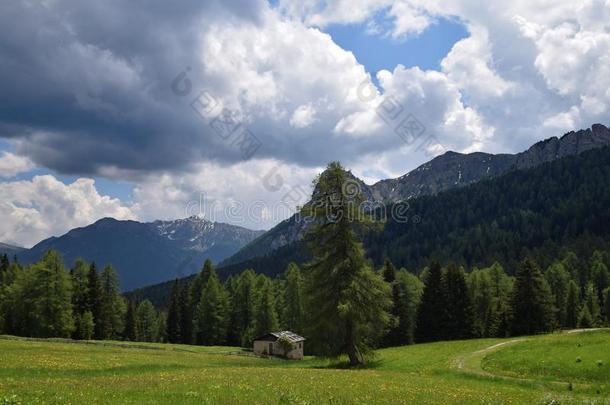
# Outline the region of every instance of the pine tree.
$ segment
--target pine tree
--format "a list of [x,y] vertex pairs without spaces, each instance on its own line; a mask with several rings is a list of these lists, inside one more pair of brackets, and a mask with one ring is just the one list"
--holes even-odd
[[138,334],[138,341],[151,342],[156,341],[157,335],[157,315],[152,303],[148,300],[143,300],[138,305],[136,309],[136,322]]
[[594,326],[594,323],[588,306],[587,305],[583,305],[579,314],[578,319],[578,327],[581,328],[590,328]]
[[88,299],[89,297],[89,267],[83,260],[79,259],[75,263],[74,268],[71,273],[73,289],[73,294],[72,298],[73,306],[73,310],[75,314],[82,314],[89,309]]
[[178,343],[182,342],[181,329],[181,313],[180,298],[181,288],[177,279],[175,281],[172,288],[168,309],[166,325],[166,331],[167,341],[171,343]]
[[397,323],[389,340],[389,344],[394,345],[413,344],[417,313],[417,309],[420,301],[423,288],[423,283],[414,275],[402,269],[396,273],[396,280],[393,284],[393,291],[394,307],[392,312],[396,319]]
[[577,325],[579,316],[580,300],[579,298],[580,294],[580,290],[576,283],[572,279],[568,284],[568,291],[566,301],[566,314],[564,326],[568,328],[575,328]]
[[603,302],[604,312],[606,316],[606,325],[610,325],[610,286],[603,291]]
[[567,251],[562,260],[561,259],[561,263],[566,271],[570,274],[570,278],[576,282],[577,284],[580,283],[580,276],[582,272],[580,269],[582,267],[576,255],[573,251]]
[[561,262],[555,262],[545,271],[545,277],[549,285],[554,298],[555,318],[556,320],[555,327],[562,327],[566,325],[567,298],[568,296],[568,287],[570,279],[570,275],[565,269]]
[[386,346],[393,346],[400,345],[406,338],[406,336],[402,335],[399,326],[401,313],[404,317],[406,309],[405,303],[402,297],[405,293],[402,288],[402,285],[396,281],[396,271],[394,266],[390,260],[386,258],[381,273],[385,282],[391,285],[392,291],[392,304],[390,310],[392,321],[391,325],[387,333],[383,339],[383,344]]
[[255,308],[255,312],[254,327],[252,337],[255,337],[263,335],[273,331],[277,331],[279,324],[275,306],[274,295],[271,281],[267,279],[260,290],[258,301]]
[[22,331],[27,331],[27,329],[22,329],[22,325],[27,325],[27,318],[31,317],[31,311],[26,308],[27,303],[25,301],[24,296],[29,289],[28,280],[31,279],[31,271],[25,272],[23,268],[14,260],[9,266],[7,270],[0,274],[2,278],[2,283],[0,286],[0,333],[16,335],[23,334]]
[[[604,262],[602,253],[598,251],[595,251],[591,259],[591,278],[594,285],[598,293],[598,302],[603,304],[604,301],[603,296],[603,292],[610,284],[610,275],[607,267]],[[602,305],[601,317],[604,318],[606,314],[605,310]]]
[[585,293],[583,301],[583,306],[587,306],[591,321],[591,327],[598,327],[602,325],[601,309],[600,307],[597,290],[593,283],[588,283],[585,289]]
[[530,259],[526,257],[517,270],[512,299],[512,312],[513,316],[512,327],[513,334],[518,335],[526,335],[551,331],[553,324],[553,298],[548,284],[535,263]]
[[102,272],[100,277],[101,293],[100,307],[101,339],[118,339],[122,334],[124,326],[124,322],[125,304],[121,295],[119,286],[118,277],[115,270],[110,266],[106,266]]
[[99,275],[94,262],[92,262],[89,268],[88,279],[87,309],[92,313],[95,326],[94,335],[95,339],[104,339],[103,332],[103,322],[101,316],[101,302],[102,293]]
[[75,263],[75,265],[71,272],[71,280],[73,289],[72,298],[73,313],[75,318],[77,321],[77,326],[74,331],[73,338],[78,339],[82,338],[81,335],[81,330],[79,323],[82,319],[82,315],[87,311],[89,311],[88,303],[89,291],[89,281],[88,279],[89,267],[83,260],[79,259]]
[[229,341],[233,344],[239,344],[246,345],[247,341],[247,332],[253,326],[254,320],[254,307],[257,293],[256,288],[255,276],[253,271],[249,269],[241,273],[237,282],[237,286],[234,297],[231,298],[231,324],[233,325],[229,334]]
[[0,256],[0,288],[3,284],[4,276],[7,271],[8,273],[8,271],[10,264],[7,254],[4,254]]
[[129,301],[127,304],[127,309],[125,317],[125,326],[123,335],[125,340],[132,341],[138,341],[138,336],[139,336],[137,324],[136,319],[136,312],[135,305],[133,301]]
[[163,311],[158,314],[157,323],[157,332],[156,334],[157,338],[157,342],[164,343],[168,342],[167,337],[166,331],[167,329],[167,313]]
[[284,308],[283,323],[286,329],[299,333],[303,333],[303,321],[304,313],[303,280],[298,266],[294,263],[290,263],[287,268],[285,275],[286,280],[284,294]]
[[454,263],[450,263],[442,279],[443,283],[443,288],[445,296],[444,301],[446,306],[444,318],[445,322],[443,330],[445,339],[451,340],[456,339],[464,339],[472,336],[472,305],[466,282],[464,271]]
[[78,316],[78,338],[84,340],[91,340],[93,336],[94,332],[94,322],[92,312],[87,310]]
[[362,245],[356,236],[353,228],[363,226],[361,208],[362,196],[355,184],[350,184],[346,173],[339,163],[333,162],[315,181],[312,201],[303,210],[304,216],[313,219],[312,225],[306,235],[306,243],[313,259],[307,266],[308,278],[307,287],[309,322],[311,341],[321,353],[332,356],[347,354],[352,365],[364,363],[366,354],[385,333],[390,322],[391,288],[371,267],[365,258]]
[[508,337],[510,333],[512,319],[511,308],[506,300],[500,299],[494,299],[490,308],[489,321],[489,327],[487,332],[487,336],[492,337]]
[[394,266],[390,260],[386,258],[384,262],[384,267],[383,265],[382,273],[384,280],[385,281],[390,284],[394,282],[396,279],[396,270]]
[[424,281],[424,285],[422,297],[418,311],[416,331],[416,342],[425,342],[441,340],[444,336],[445,304],[445,293],[443,287],[441,266],[437,261],[433,261],[429,267]]
[[75,327],[72,315],[72,291],[71,280],[57,251],[51,250],[44,255],[41,261],[32,266],[30,270],[34,278],[32,288],[28,293],[32,297],[33,307],[32,315],[36,321],[31,331],[27,331],[34,337],[70,337]]
[[195,334],[195,343],[202,345],[220,345],[225,343],[227,319],[227,300],[224,290],[213,269],[210,269],[201,297],[195,312],[194,324]]
[[194,306],[193,302],[197,302],[200,296],[194,296],[192,292],[192,288],[189,283],[185,283],[180,290],[178,303],[180,311],[180,320],[181,342],[185,344],[192,344],[194,336],[193,328]]

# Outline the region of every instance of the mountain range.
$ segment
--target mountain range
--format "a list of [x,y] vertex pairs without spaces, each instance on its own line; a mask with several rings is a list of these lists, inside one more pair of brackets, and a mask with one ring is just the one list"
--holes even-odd
[[[62,236],[46,239],[28,250],[14,251],[22,262],[32,262],[39,259],[46,250],[53,248],[58,250],[68,264],[80,257],[89,261],[95,261],[100,267],[109,262],[118,270],[122,288],[127,291],[149,285],[188,276],[198,271],[206,257],[219,264],[219,274],[224,277],[250,267],[262,269],[269,274],[275,273],[289,260],[301,261],[304,257],[304,250],[299,244],[305,230],[305,224],[293,216],[267,231],[254,231],[232,225],[210,222],[197,217],[170,221],[157,221],[145,223],[104,218],[86,227],[74,229]],[[534,168],[550,162],[610,144],[610,130],[604,125],[596,124],[588,129],[570,132],[559,138],[553,137],[537,143],[521,153],[513,154],[493,154],[478,152],[467,154],[448,152],[435,158],[398,178],[382,180],[369,186],[350,173],[351,178],[359,185],[365,199],[386,204],[432,196],[518,171]],[[159,283],[154,289],[166,290]]]
[[[359,231],[367,257],[376,268],[389,258],[395,266],[418,274],[433,258],[443,263],[454,262],[467,268],[485,267],[497,262],[510,274],[514,274],[521,260],[528,255],[544,269],[559,258],[566,258],[571,251],[581,260],[576,266],[584,271],[589,268],[589,259],[595,251],[610,253],[610,145],[587,150],[526,168],[511,170],[496,177],[486,178],[462,187],[456,187],[431,195],[423,195],[409,200],[408,220],[386,215],[394,210],[392,202],[371,212],[377,226],[360,228]],[[301,264],[310,260],[308,250],[300,238],[264,254],[233,264],[226,264],[218,268],[219,277],[226,279],[247,269],[273,277],[283,274],[290,262]],[[136,300],[149,299],[158,307],[166,306],[173,281],[130,292],[127,297]],[[242,250],[251,252],[256,245],[288,230],[298,228],[302,223],[293,218],[261,236]]]
[[13,256],[25,250],[25,248],[20,247],[7,244],[3,243],[0,243],[0,255],[6,254],[9,256]]
[[[492,154],[480,152],[464,154],[449,151],[439,156],[398,178],[382,180],[372,185],[367,185],[349,173],[352,178],[357,182],[365,200],[388,204],[434,194],[475,183],[485,179],[497,177],[511,171],[532,168],[551,161],[578,154],[596,148],[610,144],[610,130],[602,124],[595,124],[589,129],[569,132],[559,138],[554,137],[538,142],[525,151],[515,154]],[[303,221],[296,221],[294,216],[274,227],[227,259],[220,263],[219,267],[234,266],[252,259],[266,255],[277,249],[300,240],[307,224]]]
[[18,257],[21,262],[30,263],[38,260],[48,249],[55,249],[59,251],[67,265],[71,265],[77,258],[95,262],[99,267],[110,263],[117,269],[122,289],[129,290],[175,278],[183,277],[199,271],[205,258],[218,262],[234,253],[240,248],[263,233],[237,226],[210,221],[194,216],[189,218],[170,221],[157,221],[145,223],[129,220],[118,220],[110,218],[103,218],[88,226],[74,229],[62,236],[49,238],[40,242],[30,249],[18,252]]

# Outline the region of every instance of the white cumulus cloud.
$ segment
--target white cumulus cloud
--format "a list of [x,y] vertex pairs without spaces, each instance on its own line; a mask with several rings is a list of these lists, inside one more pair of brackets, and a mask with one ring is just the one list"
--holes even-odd
[[60,235],[75,227],[84,226],[104,217],[111,217],[119,219],[135,219],[135,215],[129,207],[124,205],[120,200],[99,194],[97,190],[93,179],[80,178],[69,184],[64,184],[51,175],[36,176],[28,181],[17,181],[0,183],[0,236],[2,241],[28,247],[52,235]]
[[4,178],[8,178],[13,177],[18,174],[26,172],[32,170],[35,166],[33,162],[29,158],[22,156],[16,155],[7,151],[3,151],[0,155],[0,177]]

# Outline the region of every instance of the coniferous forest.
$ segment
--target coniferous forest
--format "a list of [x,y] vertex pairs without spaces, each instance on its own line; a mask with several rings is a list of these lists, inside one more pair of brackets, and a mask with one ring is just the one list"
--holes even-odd
[[347,354],[353,364],[362,363],[370,349],[430,341],[534,334],[566,328],[584,328],[608,325],[610,316],[610,253],[600,249],[585,257],[565,248],[558,257],[546,257],[543,262],[528,254],[510,273],[498,261],[479,267],[467,267],[455,261],[431,261],[420,268],[396,268],[389,256],[376,268],[366,256],[352,224],[339,214],[354,208],[356,202],[341,195],[345,171],[335,162],[318,180],[308,215],[321,217],[305,239],[312,259],[301,266],[291,262],[282,275],[273,278],[247,270],[221,281],[209,259],[204,263],[201,272],[193,278],[174,282],[169,300],[157,309],[149,300],[131,301],[122,296],[116,271],[110,265],[98,270],[96,264],[78,260],[68,270],[57,252],[50,251],[38,262],[26,267],[4,255],[0,261],[0,333],[23,336],[170,342],[203,345],[250,346],[254,338],[273,330],[288,329],[308,337],[308,352],[331,356]]
[[[311,314],[315,313],[309,289],[316,285],[307,272],[292,262],[280,277],[272,278],[247,270],[221,283],[211,262],[206,261],[200,273],[190,282],[175,281],[168,304],[158,310],[147,300],[136,302],[127,300],[121,295],[115,271],[110,265],[99,271],[94,263],[77,262],[68,270],[56,252],[50,250],[41,261],[30,266],[23,266],[3,255],[0,267],[0,334],[39,337],[59,337],[79,339],[111,339],[213,345],[249,346],[253,338],[270,330],[287,329],[310,337]],[[565,328],[598,327],[610,324],[610,295],[609,254],[597,250],[590,258],[579,258],[571,251],[543,269],[530,257],[521,262],[514,276],[509,276],[500,264],[494,262],[489,267],[466,269],[453,263],[442,265],[434,260],[416,275],[401,268],[397,270],[389,259],[374,274],[386,285],[390,302],[386,309],[390,318],[372,346],[377,347],[476,337],[498,337],[539,333]]]

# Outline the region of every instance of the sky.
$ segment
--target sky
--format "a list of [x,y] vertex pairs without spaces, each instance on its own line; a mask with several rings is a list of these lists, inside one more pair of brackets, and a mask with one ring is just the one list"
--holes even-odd
[[0,131],[0,241],[26,247],[105,217],[140,220],[173,219],[194,215],[256,229],[267,229],[287,217],[310,196],[312,179],[331,161],[338,160],[368,183],[402,175],[445,151],[519,152],[541,139],[610,121],[610,0],[525,0],[482,2],[467,0],[186,0],[175,4],[162,0],[83,2],[77,0],[15,1],[0,3]]

